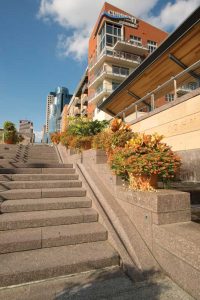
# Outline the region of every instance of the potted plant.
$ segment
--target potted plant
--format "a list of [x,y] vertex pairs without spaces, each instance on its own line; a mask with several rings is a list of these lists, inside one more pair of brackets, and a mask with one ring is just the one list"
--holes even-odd
[[180,158],[174,154],[170,147],[161,141],[163,137],[156,134],[150,135],[135,133],[133,138],[128,141],[124,147],[119,147],[115,148],[109,158],[109,162],[112,168],[116,174],[122,177],[129,182],[129,187],[134,190],[155,190],[158,178],[158,177],[165,181],[173,178],[180,166]]
[[17,141],[17,131],[15,127],[15,124],[9,121],[5,121],[3,126],[4,132],[4,143],[9,144],[15,144]]

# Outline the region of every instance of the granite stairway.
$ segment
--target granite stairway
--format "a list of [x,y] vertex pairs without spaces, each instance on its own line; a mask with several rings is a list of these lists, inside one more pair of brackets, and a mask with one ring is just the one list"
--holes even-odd
[[1,203],[0,226],[0,287],[15,285],[23,283],[87,271],[95,269],[102,269],[119,265],[119,258],[117,253],[107,241],[107,231],[98,221],[98,214],[92,207],[91,200],[87,197],[86,192],[74,169],[72,164],[60,164],[54,147],[34,145],[30,146],[8,146],[0,149],[0,155],[4,161],[0,168],[0,199]]
[[72,164],[64,164],[60,163],[54,148],[46,145],[10,146],[0,145],[0,300],[80,300],[106,300],[136,300],[140,299],[181,300],[189,300],[193,299],[167,277],[155,277],[139,282],[133,283],[125,274],[120,267],[118,254],[108,241],[108,233],[98,220],[98,213],[92,208],[92,204]]

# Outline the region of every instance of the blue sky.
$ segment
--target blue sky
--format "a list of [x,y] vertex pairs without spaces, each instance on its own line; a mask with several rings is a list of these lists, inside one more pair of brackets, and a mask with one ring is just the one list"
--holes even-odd
[[[46,97],[49,91],[53,90],[58,86],[66,86],[72,94],[76,86],[87,65],[87,50],[88,36],[102,6],[104,1],[98,0],[0,0],[0,58],[0,127],[2,127],[4,121],[7,120],[13,121],[17,126],[19,119],[29,119],[33,121],[35,131],[40,132],[45,121],[45,115]],[[175,28],[182,19],[188,16],[190,12],[200,4],[200,0],[178,0],[174,1],[152,0],[145,1],[137,0],[110,0],[109,2],[129,12],[169,31]]]

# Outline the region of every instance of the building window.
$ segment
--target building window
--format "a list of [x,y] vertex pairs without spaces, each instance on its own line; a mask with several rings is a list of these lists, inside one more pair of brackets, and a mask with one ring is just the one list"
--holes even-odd
[[165,97],[165,101],[170,102],[174,101],[174,94],[166,94]]
[[129,69],[127,68],[116,66],[112,66],[112,72],[113,74],[117,74],[125,76],[128,76],[129,74]]
[[130,35],[130,42],[138,46],[142,46],[142,41],[141,37]]
[[113,90],[117,89],[117,87],[121,84],[117,82],[112,82],[112,90],[115,91]]
[[147,43],[148,49],[150,54],[151,53],[157,48],[157,43],[154,41],[148,40]]
[[106,23],[105,23],[100,32],[99,35],[100,40],[99,41],[99,52],[101,53],[105,46],[113,47],[117,41],[117,40],[121,39],[121,26],[118,26],[114,24]]

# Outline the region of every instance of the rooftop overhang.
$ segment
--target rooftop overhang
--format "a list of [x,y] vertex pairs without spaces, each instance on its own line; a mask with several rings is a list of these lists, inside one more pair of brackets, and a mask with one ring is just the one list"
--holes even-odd
[[[149,93],[182,71],[184,66],[189,67],[200,59],[200,8],[198,8],[159,46],[149,57],[147,57],[143,62],[100,106],[99,104],[99,108],[109,114],[111,112],[116,115]],[[134,110],[133,108],[126,111],[126,115],[132,114]],[[179,64],[170,58],[176,57],[180,64]],[[165,93],[170,92],[167,87]],[[185,80],[186,76],[181,79]]]

